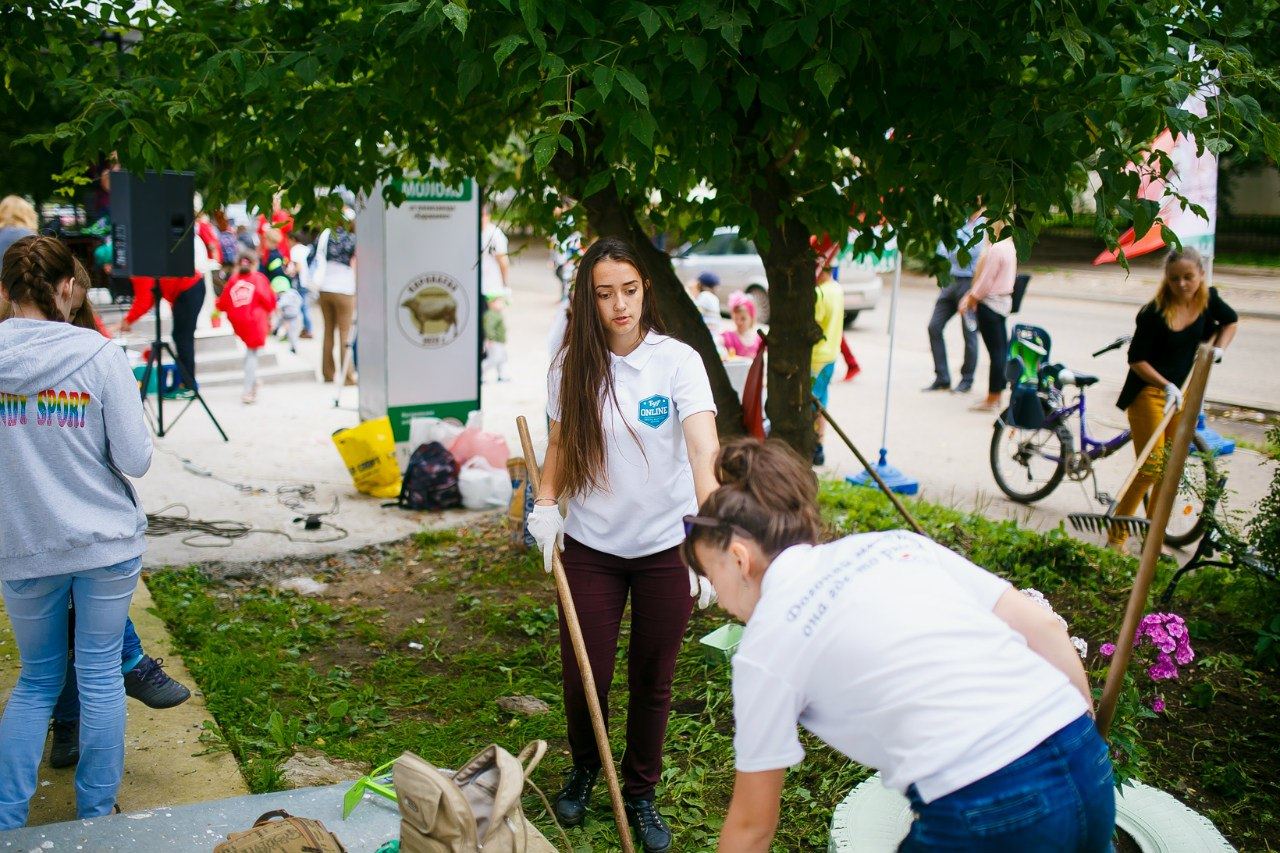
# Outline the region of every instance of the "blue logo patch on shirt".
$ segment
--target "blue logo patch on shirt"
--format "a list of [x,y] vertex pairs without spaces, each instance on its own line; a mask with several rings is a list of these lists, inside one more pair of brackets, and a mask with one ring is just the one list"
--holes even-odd
[[664,396],[655,395],[640,401],[638,409],[638,419],[643,423],[655,429],[667,421],[670,415],[670,399]]

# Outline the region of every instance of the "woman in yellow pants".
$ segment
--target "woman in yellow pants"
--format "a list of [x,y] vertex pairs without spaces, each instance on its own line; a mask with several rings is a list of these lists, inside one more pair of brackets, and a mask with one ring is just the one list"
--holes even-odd
[[[1193,248],[1171,252],[1166,261],[1164,275],[1155,298],[1140,309],[1128,353],[1129,371],[1117,404],[1128,416],[1135,454],[1147,444],[1166,411],[1182,405],[1181,388],[1192,368],[1199,343],[1212,341],[1216,363],[1237,332],[1237,314],[1205,281],[1202,257]],[[1175,425],[1171,422],[1129,490],[1121,496],[1115,515],[1132,515],[1161,473],[1166,444],[1172,439]],[[1108,544],[1123,549],[1127,536],[1122,530],[1112,529]]]

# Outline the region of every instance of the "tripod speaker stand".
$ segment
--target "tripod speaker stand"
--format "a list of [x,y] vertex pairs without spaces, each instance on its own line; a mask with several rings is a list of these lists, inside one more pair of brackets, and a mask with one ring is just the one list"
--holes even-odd
[[[141,392],[144,404],[144,409],[156,435],[163,438],[167,432],[164,418],[163,353],[167,352],[172,360],[179,382],[192,392],[192,396],[169,424],[170,430],[195,401],[200,404],[224,441],[230,440],[202,396],[192,376],[188,375],[186,368],[178,358],[173,348],[162,336],[160,304],[162,297],[159,277],[152,278],[154,302],[154,336],[147,358],[141,381]],[[153,371],[155,376],[156,407],[153,421],[150,410],[146,406],[148,389]]]

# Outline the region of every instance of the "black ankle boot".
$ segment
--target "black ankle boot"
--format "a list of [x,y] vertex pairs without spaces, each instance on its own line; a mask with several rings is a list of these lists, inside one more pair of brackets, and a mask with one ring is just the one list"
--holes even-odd
[[647,853],[664,853],[670,849],[672,844],[672,832],[656,809],[653,799],[626,799],[625,810],[631,827],[637,831],[643,850]]
[[599,768],[591,769],[575,766],[554,802],[554,810],[557,821],[564,827],[575,827],[582,823],[589,805],[592,790],[598,778]]

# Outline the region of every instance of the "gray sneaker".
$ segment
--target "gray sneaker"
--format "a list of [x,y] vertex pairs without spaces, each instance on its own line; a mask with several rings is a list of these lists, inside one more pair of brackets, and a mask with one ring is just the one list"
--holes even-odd
[[188,700],[191,694],[189,689],[169,676],[163,670],[163,659],[153,659],[145,655],[140,662],[123,677],[126,695],[133,698],[154,709],[164,709],[174,707]]

